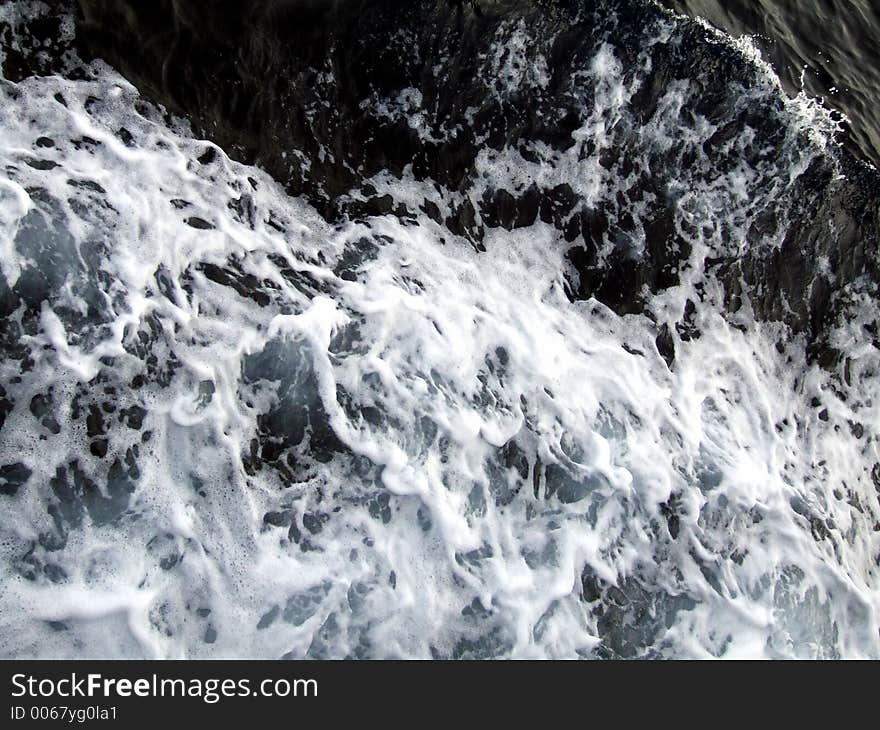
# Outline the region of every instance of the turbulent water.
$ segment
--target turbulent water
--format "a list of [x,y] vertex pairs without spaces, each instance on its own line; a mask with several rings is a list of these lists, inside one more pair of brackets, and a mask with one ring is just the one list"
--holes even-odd
[[[4,77],[0,84],[0,307],[3,317],[0,374],[0,651],[6,657],[306,657],[325,658],[880,657],[878,406],[877,178],[840,148],[833,114],[804,94],[788,96],[752,46],[642,2],[597,3],[445,5],[426,23],[418,2],[381,49],[402,59],[385,87],[349,82],[320,47],[290,61],[314,71],[307,81],[264,75],[263,85],[295,88],[281,131],[255,138],[238,116],[205,120],[223,104],[210,94],[161,97],[161,84],[185,74],[165,67],[145,97],[106,60],[83,60],[75,43],[79,11],[23,1],[0,5]],[[156,98],[192,115],[190,123],[154,104]]]
[[773,64],[786,88],[794,94],[805,88],[809,93],[826,99],[843,114],[841,122],[846,131],[844,141],[852,149],[875,165],[880,164],[880,106],[876,103],[880,92],[880,67],[877,63],[877,54],[880,47],[880,6],[873,0],[857,0],[814,2],[807,0],[660,0],[664,5],[708,20],[724,30],[736,35],[747,34]]

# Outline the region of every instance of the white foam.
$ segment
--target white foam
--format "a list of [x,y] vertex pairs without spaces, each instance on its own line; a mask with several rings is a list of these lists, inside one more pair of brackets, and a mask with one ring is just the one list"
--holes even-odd
[[[17,385],[8,360],[2,375],[17,403],[3,431],[2,462],[23,461],[34,473],[15,498],[4,497],[0,645],[5,656],[113,655],[126,656],[589,656],[611,630],[580,594],[584,571],[620,588],[627,600],[609,620],[633,620],[625,606],[646,615],[633,640],[668,656],[879,656],[876,500],[869,473],[876,458],[877,358],[854,321],[836,334],[854,364],[853,400],[835,399],[828,374],[806,363],[801,343],[778,353],[779,327],[723,318],[710,283],[702,302],[693,287],[706,255],[747,245],[739,226],[752,212],[751,190],[774,181],[779,169],[743,169],[679,192],[678,220],[695,222],[690,275],[649,303],[654,316],[618,316],[594,300],[571,303],[564,294],[565,246],[554,229],[541,223],[511,232],[489,229],[480,255],[426,218],[406,227],[391,216],[333,231],[303,202],[290,199],[263,173],[220,156],[211,166],[196,162],[207,145],[136,106],[136,91],[110,69],[96,64],[91,81],[38,78],[0,87],[0,159],[11,171],[0,200],[5,276],[14,283],[26,257],[16,236],[29,210],[48,208],[25,190],[46,189],[76,245],[70,268],[87,247],[99,247],[108,328],[83,319],[75,333],[48,304],[31,343],[37,362]],[[139,366],[131,348],[150,317],[161,327],[150,347],[163,362],[180,361],[167,386],[122,393],[144,405],[150,440],[114,421],[110,457],[140,443],[139,474],[128,512],[104,527],[85,517],[62,549],[40,554],[66,571],[62,581],[27,580],[15,566],[40,533],[52,529],[50,480],[74,458],[105,488],[106,462],[88,456],[83,425],[69,413],[77,384],[108,374],[126,384]],[[516,189],[532,182],[572,181],[586,204],[615,196],[627,182],[608,179],[595,161],[624,117],[631,92],[612,46],[604,46],[588,70],[599,89],[575,141],[596,145],[586,159],[537,147],[542,163],[527,162],[514,151],[482,152],[478,164],[487,186]],[[320,405],[348,455],[310,463],[293,480],[269,466],[249,474],[243,465],[259,427],[257,417],[279,401],[278,382],[293,371],[313,374],[296,396]],[[715,131],[698,120],[690,127],[675,121],[689,89],[674,84],[643,133],[646,145],[701,144]],[[653,344],[660,324],[674,323],[690,297],[702,337],[676,341],[676,366],[669,370]],[[198,265],[229,266],[232,259],[273,298],[265,307],[211,280]],[[53,385],[62,431],[44,440],[27,403]],[[351,282],[336,276],[333,267],[367,235],[379,247]],[[275,346],[287,361],[256,384],[244,376],[248,361]],[[253,199],[255,226],[238,221],[225,204],[246,192]],[[263,520],[268,512],[291,514],[301,542]],[[287,266],[326,288],[310,298],[285,276]],[[99,183],[103,207],[67,183],[72,177]],[[418,182],[386,181],[398,199],[423,197]],[[793,146],[785,163],[800,164],[820,150]],[[661,505],[674,501],[679,527],[673,538]],[[58,162],[53,170],[34,170],[23,159],[36,155]],[[817,539],[807,514],[836,527]],[[160,266],[174,287],[171,300],[156,283]],[[863,423],[865,439],[850,438],[846,420]],[[825,422],[809,403],[817,394],[830,412]],[[731,238],[701,231],[710,224],[730,226]],[[84,220],[75,202],[88,202],[99,217]],[[214,225],[209,231],[186,224],[194,215]],[[135,141],[129,148],[115,136],[123,125]],[[36,150],[36,137],[51,136],[56,146]],[[507,62],[524,48],[518,29]],[[72,144],[86,133],[98,146]],[[85,306],[74,287],[67,303]],[[86,110],[89,95],[105,101]]]

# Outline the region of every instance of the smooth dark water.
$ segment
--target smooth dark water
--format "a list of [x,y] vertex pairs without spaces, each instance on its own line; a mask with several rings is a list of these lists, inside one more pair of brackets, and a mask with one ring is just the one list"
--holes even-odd
[[829,105],[842,111],[850,120],[846,125],[846,142],[849,147],[876,165],[880,162],[880,4],[871,0],[661,0],[661,4],[683,13],[702,17],[734,36],[745,34],[755,36],[755,42],[774,67],[789,92],[796,93],[803,88],[809,93],[825,99]]

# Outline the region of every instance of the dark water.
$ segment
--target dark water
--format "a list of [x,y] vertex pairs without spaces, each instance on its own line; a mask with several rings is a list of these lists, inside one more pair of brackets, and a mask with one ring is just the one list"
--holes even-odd
[[[603,154],[601,164],[623,179],[642,153],[639,126],[652,118],[672,84],[689,83],[693,97],[684,114],[698,115],[720,126],[702,151],[724,168],[745,153],[724,148],[734,134],[750,128],[778,156],[781,152],[777,100],[768,95],[750,109],[742,104],[750,88],[760,87],[762,74],[733,49],[706,41],[702,26],[683,21],[675,42],[652,45],[650,70],[643,75],[639,66],[650,31],[666,17],[653,3],[644,1],[531,2],[523,0],[461,4],[442,2],[331,2],[271,1],[240,8],[161,2],[144,5],[82,0],[78,41],[86,54],[111,59],[141,88],[191,120],[200,131],[243,160],[261,165],[295,195],[303,195],[328,218],[393,212],[393,199],[363,183],[383,171],[399,178],[406,170],[459,195],[440,222],[479,248],[487,227],[517,228],[539,219],[551,222],[567,240],[581,235],[588,244],[568,254],[579,275],[569,284],[574,297],[594,296],[620,313],[642,310],[642,286],[656,292],[676,284],[676,260],[686,258],[689,249],[675,239],[674,203],[665,192],[688,162],[676,147],[637,176],[631,188],[633,198],[652,197],[648,226],[649,255],[636,262],[619,244],[608,257],[599,257],[600,241],[616,237],[619,210],[583,210],[568,180],[550,188],[539,184],[514,192],[481,187],[475,165],[482,151],[538,141],[560,152],[569,149],[584,100],[569,85],[604,41],[610,42],[626,58],[624,76],[638,87],[631,100],[632,122],[622,133],[620,150]],[[863,262],[862,249],[874,237],[875,175],[855,169],[854,157],[845,153],[837,163],[853,170],[843,181],[832,182],[832,170],[810,170],[812,215],[796,214],[803,231],[790,228],[779,261],[753,261],[748,252],[725,275],[764,283],[753,304],[760,317],[784,319],[797,330],[810,332],[811,347],[825,359],[822,329],[836,298],[831,285],[816,285],[815,258],[831,255],[852,279]],[[514,21],[536,29],[536,43],[522,51],[518,76],[546,49],[547,87],[519,85],[512,96],[487,95],[482,66],[496,52],[491,40]],[[376,118],[372,110],[376,100],[395,97],[405,89],[416,89],[429,129],[422,133],[401,117]],[[760,198],[765,223],[754,223],[751,237],[783,215],[771,198]],[[750,167],[763,163],[757,148],[741,161]],[[826,225],[835,227],[834,245],[823,232]],[[135,51],[130,39],[144,39]],[[848,223],[832,222],[842,214]]]
[[[0,315],[0,655],[17,656],[455,658],[880,657],[880,177],[865,161],[876,155],[871,46],[877,22],[819,4],[811,15],[757,3],[702,8],[730,31],[766,29],[784,87],[736,40],[646,0],[346,1],[92,0],[53,4],[17,0],[0,4]],[[828,75],[804,80],[852,116],[851,130],[836,137],[833,114],[797,93],[801,58]],[[820,31],[827,44],[819,61],[810,40]]]
[[850,120],[845,124],[847,146],[876,165],[880,159],[880,5],[872,0],[707,0],[661,0],[662,4],[679,12],[702,17],[732,35],[750,34],[765,56],[772,64],[789,92],[796,93],[803,89],[844,113]]

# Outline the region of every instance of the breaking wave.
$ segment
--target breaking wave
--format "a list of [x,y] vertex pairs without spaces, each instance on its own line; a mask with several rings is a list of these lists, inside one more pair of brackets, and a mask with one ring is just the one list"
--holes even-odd
[[[598,657],[878,657],[878,630],[878,315],[874,276],[877,181],[839,150],[831,114],[806,96],[789,98],[759,59],[717,32],[653,8],[627,16],[628,3],[608,3],[599,24],[582,9],[523,19],[519,9],[468,17],[489,27],[467,100],[446,118],[417,85],[358,102],[375,130],[399,130],[406,154],[472,145],[458,185],[418,164],[354,170],[361,178],[332,195],[321,165],[345,167],[338,150],[287,149],[284,161],[242,164],[145,97],[106,62],[58,51],[61,66],[0,81],[0,307],[4,318],[0,367],[0,651],[4,656],[473,658]],[[53,12],[37,2],[0,7],[4,58],[38,58],[32,22]],[[681,73],[694,46],[717,65]],[[292,161],[308,172],[283,180],[264,171]],[[577,53],[562,59],[553,49],[574,28]],[[420,67],[454,68],[457,57],[439,52]],[[62,14],[60,42],[74,38],[75,18]]]

